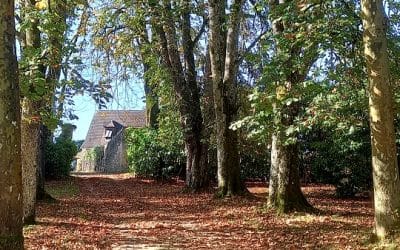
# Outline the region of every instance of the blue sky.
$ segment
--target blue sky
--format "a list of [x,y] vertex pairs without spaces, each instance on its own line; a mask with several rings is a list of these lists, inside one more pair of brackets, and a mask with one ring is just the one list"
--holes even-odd
[[[143,109],[145,105],[143,99],[144,94],[143,85],[140,80],[136,79],[128,86],[122,86],[114,87],[111,91],[114,97],[108,105],[108,110]],[[84,140],[94,114],[98,108],[96,104],[90,96],[86,95],[82,96],[75,96],[74,99],[75,105],[73,108],[75,111],[75,113],[80,119],[71,121],[65,120],[77,126],[77,128],[74,132],[73,136],[73,140]]]

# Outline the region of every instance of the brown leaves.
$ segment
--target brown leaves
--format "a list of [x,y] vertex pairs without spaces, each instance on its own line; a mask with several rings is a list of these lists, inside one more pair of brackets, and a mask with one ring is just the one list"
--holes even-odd
[[[181,192],[184,183],[178,182],[165,184],[152,181],[133,178],[128,175],[94,175],[76,178],[76,183],[79,187],[80,193],[69,197],[61,197],[59,203],[38,205],[38,224],[25,230],[27,249],[115,249],[138,247],[146,248],[209,249],[293,249],[363,249],[362,240],[372,227],[372,210],[370,202],[365,200],[338,200],[334,198],[333,188],[325,186],[306,187],[304,190],[309,200],[323,212],[318,215],[303,214],[278,217],[271,212],[266,212],[262,209],[267,191],[264,183],[251,183],[248,188],[256,197],[252,199],[235,198],[220,200],[214,199],[212,193],[198,194],[188,194]],[[56,189],[57,183],[52,183],[51,187]]]

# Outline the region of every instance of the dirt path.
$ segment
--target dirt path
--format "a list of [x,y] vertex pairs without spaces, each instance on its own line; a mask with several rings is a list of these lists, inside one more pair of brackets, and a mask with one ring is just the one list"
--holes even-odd
[[334,199],[332,187],[309,187],[304,189],[310,202],[324,212],[322,215],[296,215],[277,217],[272,212],[265,212],[262,208],[267,190],[260,184],[250,186],[250,190],[256,197],[252,199],[242,199],[238,198],[221,200],[213,199],[213,194],[185,194],[181,192],[183,184],[174,182],[165,184],[134,178],[127,175],[94,175],[74,177],[71,185],[67,182],[51,182],[48,188],[60,198],[58,203],[41,203],[38,207],[38,224],[25,229],[26,249],[361,249],[366,248],[363,243],[372,227],[372,211],[370,202],[365,200],[340,200]]

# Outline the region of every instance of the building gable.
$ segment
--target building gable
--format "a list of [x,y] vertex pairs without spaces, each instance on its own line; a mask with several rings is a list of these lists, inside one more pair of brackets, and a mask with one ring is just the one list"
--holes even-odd
[[112,125],[121,125],[124,127],[134,127],[138,128],[146,126],[146,116],[145,111],[141,110],[106,110],[102,111],[97,111],[94,116],[91,123],[85,140],[81,147],[82,149],[87,148],[92,148],[106,145],[107,142],[105,138],[105,127]]

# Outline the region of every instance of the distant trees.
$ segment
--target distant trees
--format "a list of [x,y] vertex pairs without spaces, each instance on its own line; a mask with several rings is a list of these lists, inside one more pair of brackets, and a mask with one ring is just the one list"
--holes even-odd
[[46,179],[55,179],[64,178],[69,175],[71,168],[71,164],[78,151],[78,148],[72,140],[73,132],[76,127],[71,124],[65,123],[60,126],[61,128],[61,133],[56,139],[55,137],[55,142],[49,139],[45,142],[45,146],[44,150],[45,156],[43,160],[46,168],[44,172]]
[[0,154],[0,243],[0,249],[23,249],[22,218],[22,205],[21,152],[20,120],[19,87],[18,82],[15,37],[14,8],[14,1],[1,1],[0,6],[0,107],[0,143],[1,147]]

